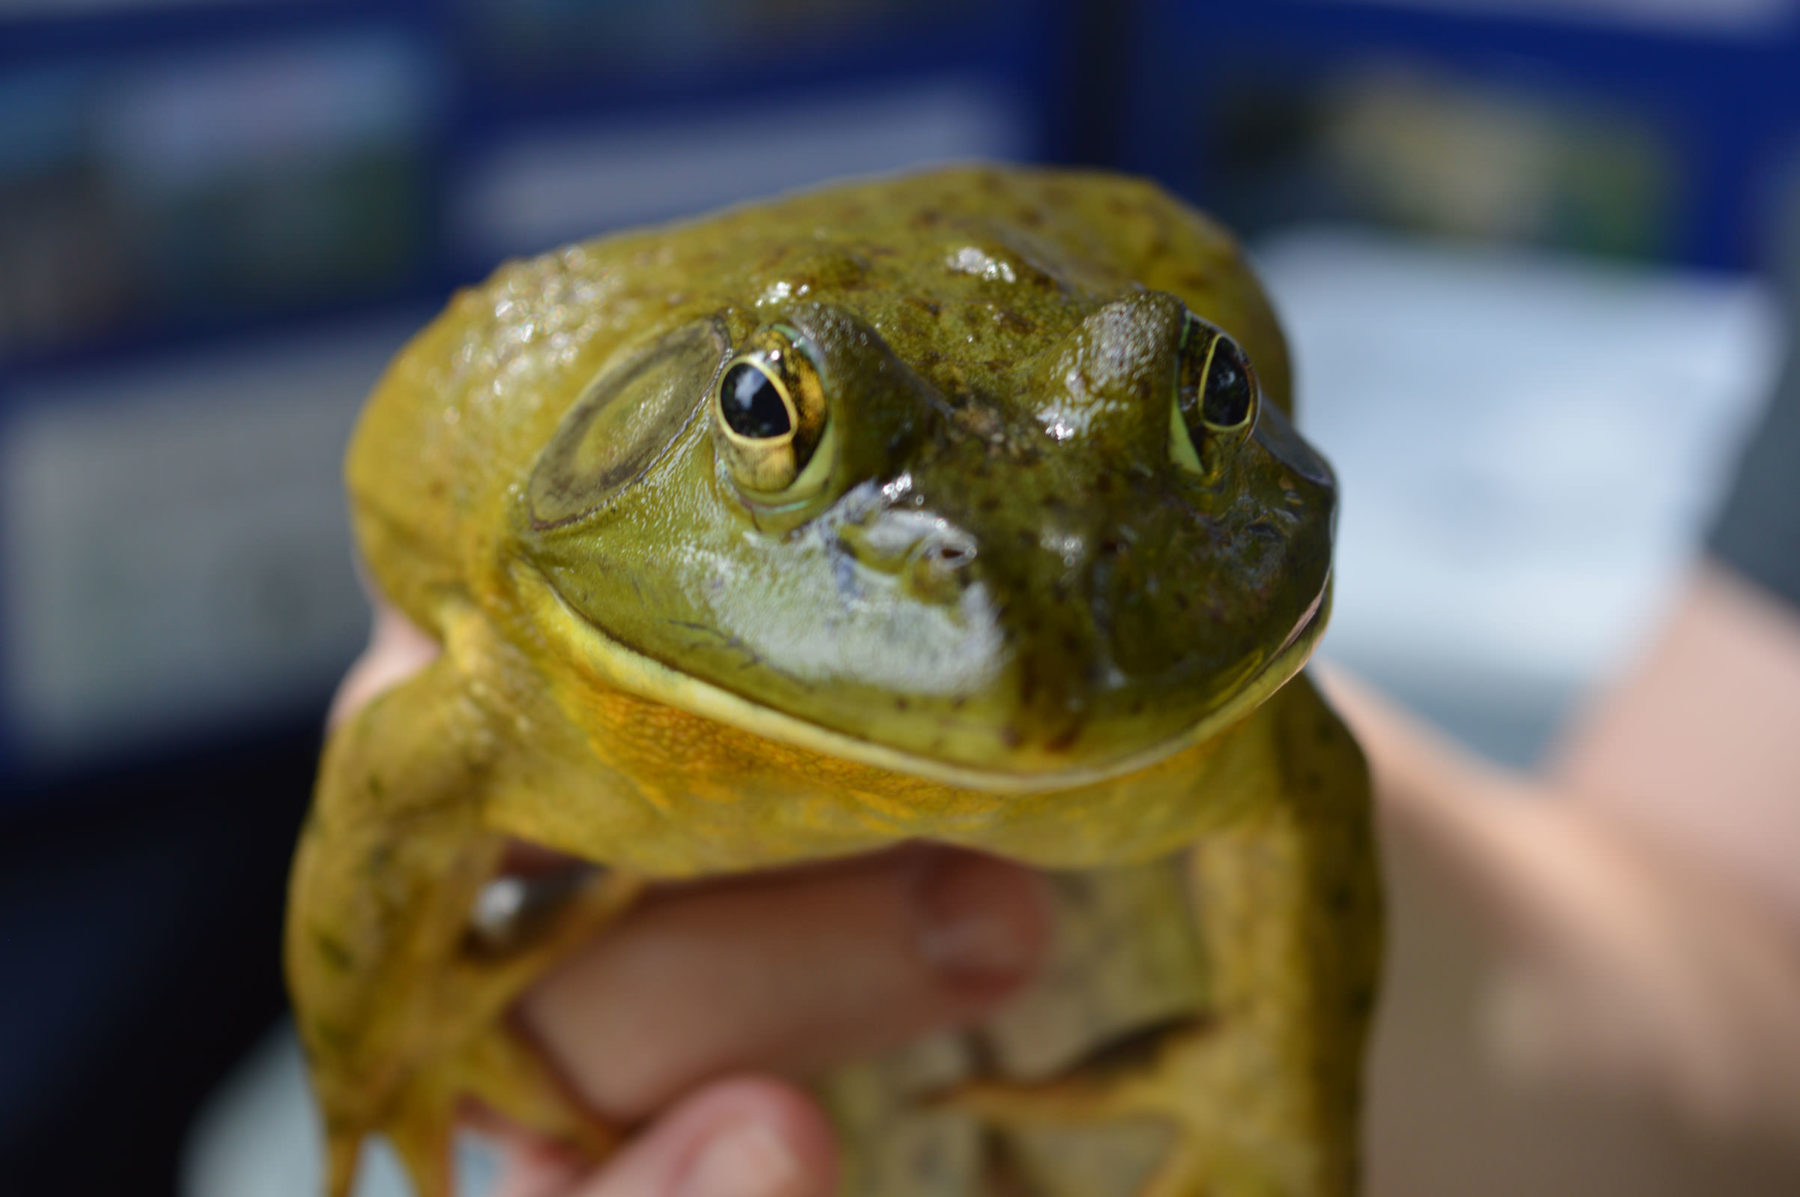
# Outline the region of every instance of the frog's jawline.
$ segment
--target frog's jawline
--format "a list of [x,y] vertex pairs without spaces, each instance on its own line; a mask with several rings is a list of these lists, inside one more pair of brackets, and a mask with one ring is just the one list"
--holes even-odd
[[1183,733],[1138,752],[1099,764],[1057,771],[1020,774],[981,770],[929,758],[823,727],[676,670],[617,641],[573,608],[548,578],[533,572],[534,585],[521,588],[531,602],[542,625],[559,625],[550,637],[553,643],[590,645],[592,652],[589,663],[608,685],[647,700],[796,747],[957,787],[992,793],[1044,792],[1100,783],[1138,772],[1207,739],[1249,713],[1303,669],[1328,623],[1332,592],[1331,577],[1281,649],[1232,696]]

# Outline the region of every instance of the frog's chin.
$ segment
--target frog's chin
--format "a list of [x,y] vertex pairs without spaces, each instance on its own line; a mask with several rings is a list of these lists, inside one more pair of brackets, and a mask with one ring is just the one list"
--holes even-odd
[[997,794],[1052,791],[1097,783],[1134,773],[1201,742],[1242,719],[1302,670],[1328,623],[1331,600],[1330,580],[1281,648],[1224,701],[1177,735],[1104,760],[1077,762],[1061,768],[987,769],[941,760],[827,728],[677,670],[613,639],[570,605],[547,579],[537,578],[539,584],[522,587],[536,626],[547,629],[551,643],[587,646],[587,663],[599,681],[618,690],[760,736],[815,752],[956,787]]

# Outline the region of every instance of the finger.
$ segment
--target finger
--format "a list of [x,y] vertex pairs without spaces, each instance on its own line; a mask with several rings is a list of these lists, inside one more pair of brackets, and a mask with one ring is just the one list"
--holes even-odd
[[1018,866],[968,852],[916,847],[848,863],[678,891],[655,900],[545,979],[521,1005],[525,1023],[595,1109],[614,1118],[639,1119],[708,1077],[745,1070],[804,1076],[833,1064],[893,1047],[929,1031],[970,1021],[998,1003],[1032,974],[1048,946],[1049,914],[1042,880]]
[[576,1186],[568,1197],[822,1197],[836,1190],[836,1151],[830,1124],[810,1099],[783,1083],[758,1077],[722,1081],[685,1100],[584,1184]]
[[441,646],[385,600],[376,600],[370,643],[350,668],[334,697],[328,717],[328,725],[334,726],[377,695],[422,669],[440,654]]
[[837,1152],[828,1121],[811,1100],[785,1084],[766,1078],[733,1078],[715,1084],[687,1098],[598,1170],[585,1166],[565,1151],[497,1121],[484,1129],[504,1151],[507,1165],[496,1187],[496,1197],[805,1197],[834,1191]]

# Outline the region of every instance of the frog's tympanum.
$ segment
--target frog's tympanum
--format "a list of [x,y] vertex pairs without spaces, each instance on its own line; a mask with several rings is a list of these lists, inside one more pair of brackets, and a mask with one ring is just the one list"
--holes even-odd
[[[962,169],[822,190],[685,224],[613,236],[515,264],[458,297],[394,362],[362,414],[346,466],[359,548],[375,586],[445,648],[433,664],[364,707],[331,735],[292,877],[286,966],[329,1142],[328,1189],[345,1194],[364,1135],[387,1134],[425,1197],[446,1197],[453,1114],[464,1096],[602,1156],[620,1133],[582,1110],[504,1015],[523,988],[653,881],[785,866],[918,840],[963,845],[1049,870],[1059,919],[1048,974],[984,1025],[815,1079],[845,1143],[844,1191],[855,1194],[1342,1195],[1356,1191],[1359,1067],[1375,989],[1379,912],[1363,758],[1301,670],[1323,628],[1330,596],[1335,480],[1291,423],[1289,364],[1272,311],[1226,234],[1150,184],[1102,174]],[[601,865],[545,891],[497,928],[480,920],[520,839]]]

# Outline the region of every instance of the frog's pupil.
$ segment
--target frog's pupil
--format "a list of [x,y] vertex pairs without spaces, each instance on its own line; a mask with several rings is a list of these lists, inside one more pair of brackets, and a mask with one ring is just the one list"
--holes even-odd
[[1217,345],[1206,381],[1202,401],[1202,418],[1209,424],[1220,427],[1235,427],[1247,418],[1252,402],[1252,388],[1247,367],[1235,346],[1227,341]]
[[737,435],[751,439],[768,439],[784,435],[792,429],[787,409],[775,384],[763,371],[748,363],[739,363],[728,370],[721,384],[721,411],[727,424]]

